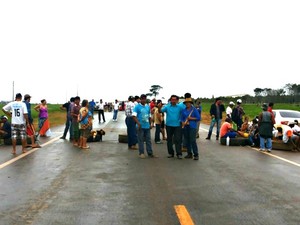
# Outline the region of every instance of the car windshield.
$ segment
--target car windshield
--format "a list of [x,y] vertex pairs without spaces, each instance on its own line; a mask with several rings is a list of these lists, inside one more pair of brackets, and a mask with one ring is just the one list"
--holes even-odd
[[281,116],[281,117],[288,118],[300,118],[300,112],[296,111],[281,111],[279,112]]

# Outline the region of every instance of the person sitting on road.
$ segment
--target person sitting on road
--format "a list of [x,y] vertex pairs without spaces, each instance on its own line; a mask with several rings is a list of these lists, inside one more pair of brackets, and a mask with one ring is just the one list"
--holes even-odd
[[277,127],[277,132],[276,130],[273,134],[275,138],[280,140],[281,139],[280,136],[282,136],[282,142],[285,144],[289,144],[289,142],[292,146],[292,150],[295,151],[300,151],[300,137],[296,135],[293,135],[293,129],[294,123],[293,122],[289,122],[288,125],[282,125]]
[[237,136],[238,135],[243,136],[243,132],[237,131],[233,129],[232,124],[232,119],[230,118],[226,118],[224,123],[222,125],[220,129],[220,137],[223,138],[228,138],[226,137],[232,138],[236,138]]
[[299,136],[300,136],[300,127],[298,125],[298,120],[294,120],[294,125],[292,129],[293,129],[293,134]]
[[4,139],[10,139],[11,137],[11,125],[9,121],[8,122],[8,117],[4,115],[0,117],[0,124],[2,124],[2,126],[0,128],[0,137]]
[[249,129],[249,138],[250,146],[259,146],[260,142],[259,132],[258,127],[258,120],[259,119],[255,118],[252,120],[252,124]]

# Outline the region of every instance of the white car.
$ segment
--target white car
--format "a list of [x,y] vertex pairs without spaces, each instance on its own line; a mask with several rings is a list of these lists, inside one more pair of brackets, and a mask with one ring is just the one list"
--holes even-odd
[[290,110],[278,109],[274,109],[272,110],[275,116],[275,120],[276,124],[287,124],[289,122],[294,122],[294,120],[298,120],[299,123],[300,121],[300,112],[295,110]]

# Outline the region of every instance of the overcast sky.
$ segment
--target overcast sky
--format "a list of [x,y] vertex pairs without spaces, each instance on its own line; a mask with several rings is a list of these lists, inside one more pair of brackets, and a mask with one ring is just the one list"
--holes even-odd
[[236,94],[253,94],[255,87],[278,89],[289,83],[300,83],[300,1],[253,0],[249,1],[238,0],[234,1],[208,1],[144,0],[74,1],[55,0],[47,1],[10,1],[0,0],[0,65],[1,83],[0,100],[12,100],[13,84],[15,93],[31,94],[34,104],[44,98],[50,103],[63,103],[69,98],[78,94],[81,98],[110,101],[116,98],[125,100],[130,95],[138,95],[149,92],[151,85],[156,84],[162,86],[161,95],[167,98],[172,94],[182,95],[188,91],[195,97],[226,96]]

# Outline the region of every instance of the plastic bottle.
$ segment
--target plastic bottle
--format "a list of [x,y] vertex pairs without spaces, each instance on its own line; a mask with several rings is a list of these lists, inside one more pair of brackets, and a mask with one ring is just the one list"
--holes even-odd
[[226,141],[226,146],[229,146],[230,144],[230,140],[229,136],[227,136]]

